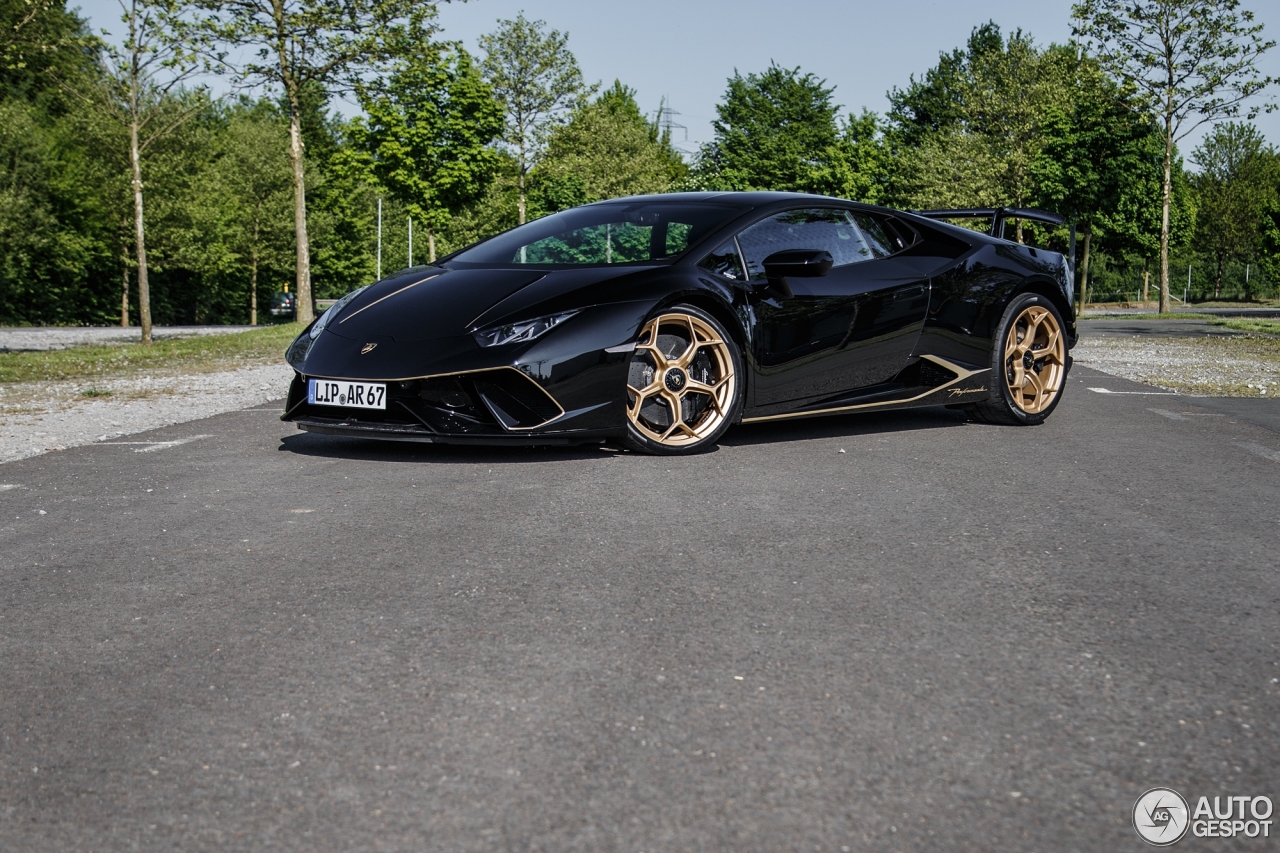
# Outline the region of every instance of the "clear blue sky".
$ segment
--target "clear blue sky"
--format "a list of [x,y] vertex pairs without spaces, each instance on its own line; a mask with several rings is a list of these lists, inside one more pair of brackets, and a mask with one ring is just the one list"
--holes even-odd
[[[939,54],[963,45],[973,27],[992,19],[1006,32],[1021,28],[1042,44],[1068,40],[1071,0],[973,0],[966,2],[823,0],[649,0],[641,4],[611,0],[475,0],[440,5],[443,38],[461,41],[475,53],[479,36],[494,29],[498,19],[515,17],[520,11],[570,35],[569,44],[589,81],[610,85],[616,77],[636,90],[641,107],[653,114],[664,96],[688,131],[675,130],[675,143],[689,151],[711,138],[715,108],[734,69],[744,73],[762,71],[772,61],[813,73],[835,88],[834,99],[849,112],[866,108],[882,113],[887,107],[886,92],[936,64]],[[115,0],[80,0],[81,11],[98,30],[118,31],[119,7]],[[1280,5],[1272,0],[1245,0],[1244,7],[1253,10],[1269,38],[1280,40]],[[1280,110],[1255,120],[1270,142],[1280,145]],[[1280,49],[1276,47],[1265,58],[1265,72],[1280,78]],[[1200,133],[1180,145],[1185,154],[1192,150]],[[1280,101],[1280,87],[1272,87],[1272,97]],[[334,105],[350,114],[352,106]]]

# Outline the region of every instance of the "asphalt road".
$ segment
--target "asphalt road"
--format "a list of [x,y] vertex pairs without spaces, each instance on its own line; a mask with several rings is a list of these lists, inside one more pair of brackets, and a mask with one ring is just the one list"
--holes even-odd
[[1149,320],[1085,318],[1077,321],[1081,337],[1137,337],[1160,338],[1215,337],[1232,337],[1244,335],[1248,333],[1213,324],[1208,320],[1175,319],[1169,320]]
[[[1280,579],[1277,574],[1280,432],[1078,367],[1059,411],[1040,429],[972,425],[945,409],[736,428],[717,452],[686,459],[656,459],[604,450],[501,450],[377,444],[299,434],[266,406],[154,432],[0,466],[0,846],[2,851],[212,850],[689,851],[813,850],[1142,851],[1129,810],[1148,787],[1169,785],[1188,797],[1280,795]],[[1185,839],[1178,850],[1272,850],[1276,840]]]

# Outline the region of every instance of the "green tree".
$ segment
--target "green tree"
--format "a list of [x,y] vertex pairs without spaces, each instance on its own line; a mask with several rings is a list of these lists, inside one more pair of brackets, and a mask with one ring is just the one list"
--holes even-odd
[[688,168],[656,120],[650,121],[641,112],[633,90],[616,81],[612,87],[604,91],[595,101],[578,109],[568,123],[555,129],[549,137],[546,154],[532,181],[533,206],[541,213],[552,212],[588,202],[631,195],[665,192],[686,174]]
[[175,0],[119,0],[123,13],[121,21],[125,29],[123,45],[119,50],[106,45],[103,54],[106,64],[103,77],[106,84],[100,99],[101,106],[127,130],[132,201],[137,282],[142,344],[151,345],[152,321],[144,207],[143,157],[156,142],[169,136],[204,106],[203,90],[199,89],[180,98],[169,97],[197,70],[196,57],[186,44],[184,23],[181,18],[184,8]]
[[57,126],[43,127],[37,110],[18,100],[0,101],[0,244],[5,248],[0,254],[0,324],[77,322],[86,306],[83,288],[93,267],[97,248],[92,218],[83,208],[90,199],[78,192],[79,182],[87,178],[86,163]]
[[1159,184],[1159,171],[1157,130],[1148,116],[1136,109],[1124,92],[1102,71],[1095,60],[1064,51],[1060,56],[1069,69],[1072,97],[1047,104],[1038,125],[1039,151],[1029,166],[1029,174],[1036,186],[1036,204],[1065,214],[1081,229],[1083,240],[1078,298],[1082,309],[1086,302],[1092,244],[1095,237],[1106,239],[1117,251],[1150,249],[1142,239],[1153,221],[1148,210],[1132,201],[1149,195],[1150,188]]
[[[974,29],[966,49],[942,57],[939,65],[906,92],[892,91],[887,139],[896,167],[896,194],[901,203],[914,207],[1027,206],[1038,196],[1033,166],[1040,156],[1044,140],[1042,125],[1047,115],[1066,104],[1071,90],[1072,53],[1058,48],[1038,49],[1031,37],[1017,30],[1005,39],[992,22]],[[1015,224],[1015,239],[1022,241],[1024,225],[1020,219]]]
[[100,84],[100,68],[91,45],[96,44],[81,19],[58,3],[0,0],[0,219],[0,323],[103,323],[110,315],[107,280],[113,263],[112,238],[114,172],[104,167],[102,154],[125,150],[118,127],[110,138],[110,152],[100,151],[85,141],[84,126],[100,118],[100,110],[87,108],[77,92],[88,92]]
[[1192,154],[1192,160],[1201,170],[1191,179],[1197,195],[1196,244],[1198,249],[1213,258],[1215,264],[1214,297],[1220,298],[1224,267],[1229,260],[1251,260],[1262,244],[1267,211],[1275,207],[1277,190],[1276,154],[1253,125],[1248,123],[1226,122],[1215,127]]
[[498,167],[499,155],[490,144],[503,131],[503,109],[472,63],[469,54],[458,45],[438,45],[425,42],[400,61],[385,81],[358,89],[368,119],[363,142],[371,153],[375,176],[405,205],[410,214],[427,227],[429,262],[436,261],[435,235],[454,213],[480,195]]
[[963,122],[966,116],[965,103],[970,90],[971,67],[987,54],[1002,51],[1004,42],[999,27],[992,21],[973,29],[964,49],[957,48],[949,54],[941,53],[938,65],[930,69],[918,81],[913,74],[905,91],[895,87],[888,92],[890,108],[886,116],[886,130],[893,148],[898,151],[908,150],[920,144],[926,135],[952,130]]
[[888,198],[888,178],[891,160],[879,118],[872,112],[865,109],[859,116],[851,114],[845,119],[836,142],[823,158],[822,164],[816,172],[815,184],[820,191],[832,195],[873,204],[884,204]]
[[[186,199],[191,240],[186,241],[180,261],[207,277],[231,282],[231,295],[248,314],[250,325],[257,325],[261,275],[265,270],[277,277],[283,273],[278,260],[291,249],[291,172],[284,148],[288,128],[269,111],[236,108],[220,135],[218,157],[197,176]],[[241,286],[247,280],[247,295]]]
[[356,4],[341,0],[197,0],[205,15],[199,30],[217,67],[242,85],[280,87],[289,106],[289,154],[293,178],[298,320],[308,322],[314,315],[310,268],[311,259],[307,225],[306,177],[302,125],[304,93],[315,83],[331,92],[351,88],[360,77],[387,60],[405,53],[410,38],[432,33],[436,5],[409,0],[373,0]]
[[818,192],[827,181],[828,161],[839,140],[836,116],[839,108],[830,101],[833,89],[811,74],[779,67],[773,62],[765,72],[743,76],[737,72],[729,80],[724,100],[716,108],[718,118],[713,122],[715,138],[700,151],[698,169],[708,188],[742,190],[755,189]]
[[573,110],[584,103],[591,92],[584,84],[576,59],[568,48],[568,34],[553,30],[544,33],[544,21],[528,21],[521,12],[515,20],[502,20],[495,32],[481,37],[480,43],[486,54],[482,64],[483,75],[505,108],[506,124],[503,140],[513,153],[517,162],[518,223],[526,222],[527,190],[526,183],[530,172],[541,161],[547,139],[553,129],[566,121]]
[[[1173,198],[1173,172],[1176,143],[1201,124],[1239,115],[1245,101],[1274,81],[1259,72],[1258,58],[1275,44],[1261,39],[1262,24],[1253,24],[1253,13],[1239,8],[1239,0],[1084,0],[1073,6],[1073,33],[1090,42],[1103,66],[1132,89],[1158,120],[1164,144],[1160,242],[1160,312],[1170,309],[1169,276],[1170,214]],[[1251,120],[1258,112],[1257,106],[1246,112]]]

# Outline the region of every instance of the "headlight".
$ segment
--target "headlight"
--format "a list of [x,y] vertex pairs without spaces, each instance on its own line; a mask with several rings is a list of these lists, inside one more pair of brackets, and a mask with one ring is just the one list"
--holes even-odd
[[338,300],[317,319],[310,331],[310,336],[313,340],[319,336],[331,318],[335,316],[369,285],[365,285],[347,294]]
[[514,343],[532,341],[579,312],[571,311],[527,321],[509,324],[475,333],[474,338],[481,347],[490,347]]

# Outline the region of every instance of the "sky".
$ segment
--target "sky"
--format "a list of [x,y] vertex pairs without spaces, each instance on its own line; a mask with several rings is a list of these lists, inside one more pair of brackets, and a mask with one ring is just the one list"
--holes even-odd
[[[886,93],[895,86],[901,88],[936,64],[939,54],[963,45],[974,27],[991,19],[1006,33],[1020,28],[1042,45],[1069,40],[1071,0],[982,0],[867,2],[860,0],[649,0],[643,3],[600,0],[472,0],[440,5],[441,38],[459,41],[478,54],[478,36],[494,30],[499,19],[511,19],[521,12],[569,35],[568,43],[588,81],[608,86],[617,78],[635,90],[642,109],[654,115],[663,99],[674,111],[673,142],[690,153],[712,138],[715,108],[735,70],[744,74],[763,71],[771,62],[809,72],[835,88],[833,99],[849,113],[866,108],[882,114],[888,107]],[[118,32],[120,11],[117,0],[79,0],[81,13],[95,28]],[[1268,38],[1280,40],[1280,3],[1244,0],[1243,7],[1252,10]],[[1280,146],[1280,113],[1262,114],[1254,121],[1269,141]],[[1279,46],[1265,55],[1262,68],[1269,76],[1280,77]],[[1182,152],[1190,152],[1202,137],[1205,127],[1180,144]],[[344,113],[355,114],[355,106],[335,104]],[[1272,98],[1280,101],[1280,85],[1271,88]]]

